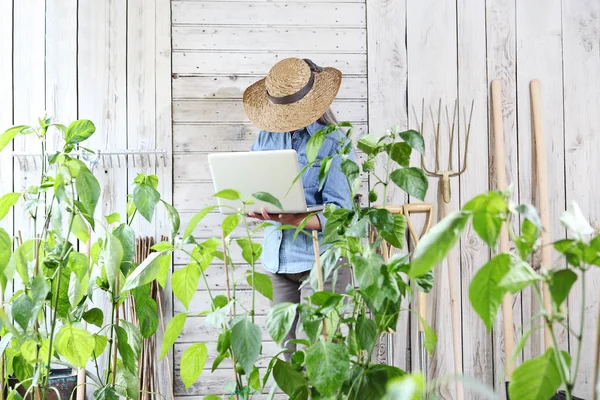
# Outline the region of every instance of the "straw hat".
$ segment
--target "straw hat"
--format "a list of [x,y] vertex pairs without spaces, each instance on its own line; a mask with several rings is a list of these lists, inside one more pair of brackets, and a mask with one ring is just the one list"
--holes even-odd
[[243,103],[246,115],[258,128],[272,132],[290,132],[306,127],[320,118],[329,108],[336,96],[341,84],[342,75],[339,70],[332,68],[321,68],[308,59],[287,58],[273,66],[266,78],[255,83],[246,89],[243,96]]

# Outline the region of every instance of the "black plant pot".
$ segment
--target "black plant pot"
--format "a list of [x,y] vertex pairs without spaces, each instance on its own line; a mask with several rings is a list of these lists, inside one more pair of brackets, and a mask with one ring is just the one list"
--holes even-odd
[[[60,394],[60,399],[70,399],[72,394],[74,399],[77,396],[73,392],[77,390],[77,376],[72,374],[72,369],[53,369],[51,372],[49,383],[51,387],[56,389]],[[47,394],[47,400],[60,400],[55,390],[49,390]],[[9,378],[9,387],[14,388],[19,382],[16,378]],[[25,396],[27,389],[21,386],[16,390],[21,396]],[[29,400],[33,400],[34,396],[31,393],[24,399]]]

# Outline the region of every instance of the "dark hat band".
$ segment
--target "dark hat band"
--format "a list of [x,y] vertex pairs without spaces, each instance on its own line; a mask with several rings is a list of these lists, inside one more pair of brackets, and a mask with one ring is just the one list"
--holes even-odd
[[315,72],[322,72],[324,68],[318,67],[315,63],[308,59],[303,60],[309,65],[311,73],[309,80],[305,86],[298,91],[292,94],[280,97],[276,97],[269,94],[268,89],[266,92],[268,99],[274,104],[280,105],[291,104],[298,102],[304,98],[312,89],[314,85],[315,79]]

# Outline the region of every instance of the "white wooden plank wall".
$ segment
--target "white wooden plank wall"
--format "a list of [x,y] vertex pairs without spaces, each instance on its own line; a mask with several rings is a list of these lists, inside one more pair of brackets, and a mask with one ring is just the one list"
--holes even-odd
[[[89,148],[102,150],[147,149],[159,147],[172,151],[171,90],[170,0],[137,1],[115,0],[99,1],[53,0],[9,0],[0,2],[0,130],[14,124],[35,124],[45,111],[57,122],[66,123],[78,118],[92,119],[98,129],[88,144]],[[158,174],[161,180],[161,191],[167,202],[172,200],[172,158],[168,156],[168,162],[157,168],[137,160],[136,167],[126,168],[122,158],[120,168],[116,160],[98,163],[94,171],[104,189],[95,219],[102,221],[102,216],[116,211],[125,216],[126,195],[133,190],[129,184],[138,172]],[[39,163],[14,161],[4,151],[0,161],[0,193],[23,190],[39,172]],[[135,227],[140,235],[170,234],[164,213],[159,212],[155,224],[139,223]],[[11,232],[21,231],[24,237],[30,237],[33,232],[27,218],[12,219],[12,214],[3,221],[3,226]],[[160,392],[170,393],[171,381],[165,361],[158,363]],[[39,149],[30,145],[33,137],[15,140],[14,150],[34,152]],[[172,297],[169,292],[162,300],[168,319],[172,314]],[[54,131],[49,137],[49,149],[54,149],[60,141]],[[109,307],[104,295],[95,299],[107,312]],[[22,210],[17,210],[15,215],[23,215]],[[94,390],[88,390],[90,399]]]
[[[366,13],[364,1],[348,2],[326,1],[311,2],[269,1],[172,1],[173,38],[174,204],[182,213],[182,225],[201,207],[215,202],[210,197],[213,192],[207,161],[208,152],[248,151],[259,131],[247,121],[241,103],[243,91],[248,85],[264,76],[275,62],[289,56],[311,59],[321,65],[338,67],[344,74],[344,81],[334,108],[339,120],[351,120],[364,133],[368,117],[367,90],[367,62]],[[231,365],[225,363],[212,376],[209,369],[213,362],[208,362],[205,374],[189,390],[185,390],[178,376],[175,383],[176,396],[201,396],[212,393],[222,393],[224,383],[232,379]],[[203,318],[190,317],[175,349],[176,369],[182,353],[189,344],[198,341],[207,341],[213,349],[217,334],[203,325]],[[215,213],[205,218],[196,230],[196,235],[203,238],[220,234],[219,223],[223,217]],[[212,266],[206,271],[212,290],[223,290],[223,267]],[[205,290],[199,290],[189,308],[199,312],[210,307]],[[269,301],[260,296],[257,307],[258,321],[263,324]],[[240,252],[233,248],[233,259],[241,277],[245,267]],[[264,349],[269,355],[278,348],[274,342],[266,342]],[[187,262],[186,258],[177,256],[175,260],[176,268]],[[177,300],[174,304],[175,312],[185,310]],[[250,295],[246,290],[241,297]]]
[[[336,65],[346,75],[335,106],[340,119],[350,120],[378,135],[393,126],[417,128],[411,105],[419,109],[423,96],[427,104],[436,107],[439,98],[451,108],[457,98],[462,109],[475,100],[470,148],[465,175],[452,180],[452,208],[462,206],[473,196],[495,186],[495,161],[492,156],[493,141],[488,138],[489,116],[488,84],[494,79],[502,80],[507,174],[515,202],[537,202],[529,100],[529,80],[536,78],[542,81],[547,144],[553,240],[566,236],[558,220],[568,201],[577,200],[597,228],[600,215],[593,196],[597,196],[590,176],[600,165],[591,150],[598,147],[593,130],[600,101],[593,77],[600,73],[600,62],[597,56],[600,31],[598,2],[590,0],[562,0],[518,2],[514,0],[405,1],[299,1],[233,0],[222,2],[187,0],[173,3],[174,198],[186,221],[201,205],[211,204],[212,187],[206,161],[208,151],[245,151],[255,139],[256,130],[246,121],[240,101],[243,90],[277,61],[288,56],[307,56],[324,65]],[[453,256],[461,266],[462,351],[464,374],[494,386],[504,395],[503,332],[500,323],[488,334],[468,303],[468,286],[477,269],[489,259],[489,251],[469,228]],[[443,266],[438,270],[434,292],[429,298],[429,320],[439,334],[438,348],[430,362],[430,373],[437,376],[454,374],[447,271]],[[402,318],[384,358],[403,368],[418,367],[414,320],[410,337],[406,335],[407,318]],[[531,291],[514,297],[513,314],[517,337],[537,310]],[[204,377],[186,393],[178,385],[178,393],[189,398],[220,390],[230,376],[224,371]],[[215,333],[202,326],[201,318],[192,321],[175,349],[176,360],[190,342],[201,340],[214,341]],[[196,230],[201,238],[219,233],[219,215],[210,215]],[[591,357],[582,364],[580,396],[591,395]],[[542,351],[541,335],[534,335],[517,361],[537,355]],[[598,298],[594,293],[586,310],[588,334],[595,323]],[[221,266],[209,272],[210,288],[223,291]],[[427,115],[428,161],[433,162],[433,128]],[[573,339],[564,331],[558,331],[561,347],[573,349]],[[193,301],[194,310],[208,305],[202,290]],[[432,178],[427,201],[436,202],[437,181]],[[409,199],[393,191],[387,201],[400,204]],[[464,137],[460,139],[460,154],[454,154],[455,165],[462,164]],[[442,389],[443,398],[454,398],[454,385]],[[449,142],[444,136],[441,151],[445,158]],[[236,9],[234,16],[224,10],[230,6]],[[467,399],[478,397],[466,388]],[[259,305],[260,314],[266,311],[267,303]],[[240,252],[233,252],[237,263],[241,262]],[[580,295],[576,294],[569,301],[578,303]],[[184,257],[175,257],[178,264],[185,263]],[[599,276],[587,277],[597,284]],[[571,307],[572,318],[580,312]],[[175,302],[175,312],[182,307]],[[412,344],[412,354],[405,351]],[[417,226],[424,221],[416,217]]]

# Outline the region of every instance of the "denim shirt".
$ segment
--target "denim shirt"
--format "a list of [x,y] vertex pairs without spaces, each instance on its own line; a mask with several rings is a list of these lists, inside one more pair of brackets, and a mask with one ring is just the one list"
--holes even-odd
[[[304,234],[300,234],[293,240],[294,230],[276,230],[277,222],[266,228],[261,260],[265,269],[272,273],[298,273],[310,270],[315,260],[312,239]],[[339,207],[351,208],[350,190],[346,179],[340,168],[341,156],[335,156],[322,190],[319,190],[319,178],[320,162],[315,163],[304,172],[302,180],[307,206],[321,205],[333,203]],[[312,134],[325,127],[316,122],[303,129],[290,133],[277,133],[261,131],[251,150],[255,151],[293,149],[297,151],[299,168],[304,168],[308,163],[306,152],[306,146]],[[317,160],[337,154],[340,142],[345,137],[340,131],[327,136],[317,156]],[[323,229],[327,221],[321,212],[317,216]],[[354,160],[353,151],[349,157]],[[319,240],[323,234],[319,232]]]

